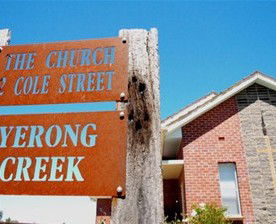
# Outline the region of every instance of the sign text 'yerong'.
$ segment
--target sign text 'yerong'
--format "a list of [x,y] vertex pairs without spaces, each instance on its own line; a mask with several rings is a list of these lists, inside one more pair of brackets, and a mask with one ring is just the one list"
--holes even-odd
[[47,119],[49,115],[42,114],[32,115],[8,116],[1,116],[0,137],[0,149],[1,153],[0,164],[0,184],[1,194],[21,194],[44,195],[80,195],[109,196],[116,195],[116,190],[118,186],[124,187],[125,183],[125,176],[126,122],[119,117],[119,111],[106,112],[51,114],[51,120]]
[[[96,144],[96,140],[97,134],[88,134],[89,132],[96,130],[96,123],[88,123],[83,126],[80,124],[75,124],[74,127],[67,124],[62,126],[58,125],[52,125],[48,127],[45,127],[41,125],[23,126],[4,126],[0,127],[1,140],[0,145],[0,149],[8,148],[7,142],[9,141],[11,144],[9,148],[26,148],[31,149],[47,147],[48,148],[57,147],[64,148],[71,144],[77,147],[90,148],[94,147]],[[81,161],[85,157],[63,157],[36,157],[34,161],[29,157],[18,157],[18,158],[10,156],[3,160],[0,166],[0,181],[62,181],[84,181],[78,166]],[[13,166],[16,173],[12,173],[5,177],[5,172],[7,165]],[[64,162],[67,163],[67,168],[66,175],[58,174],[58,173],[62,172]],[[52,167],[50,169],[51,171],[50,176],[44,173],[48,164]],[[31,166],[35,167],[33,175],[29,173],[28,170]]]

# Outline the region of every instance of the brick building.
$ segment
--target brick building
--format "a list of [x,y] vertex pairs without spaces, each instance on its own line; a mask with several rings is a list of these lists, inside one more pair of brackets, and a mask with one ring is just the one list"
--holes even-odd
[[189,213],[193,204],[198,203],[214,202],[227,208],[227,216],[236,223],[251,224],[276,224],[276,218],[276,124],[276,80],[260,73],[256,72],[219,94],[212,93],[202,98],[163,121],[162,126],[164,136],[163,155],[165,214],[171,216],[176,212]]
[[[276,80],[258,72],[256,72],[242,80],[220,94],[213,92],[191,104],[166,119],[162,123],[163,144],[161,149],[163,154],[164,204],[165,215],[171,218],[177,215],[190,213],[192,204],[212,202],[227,208],[227,216],[237,224],[276,224],[276,218],[276,85]],[[97,209],[98,219],[104,218],[108,221],[111,213],[110,206],[110,200],[99,200]]]

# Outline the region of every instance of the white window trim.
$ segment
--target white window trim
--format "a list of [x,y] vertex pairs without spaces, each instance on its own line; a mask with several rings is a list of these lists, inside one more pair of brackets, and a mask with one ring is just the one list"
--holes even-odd
[[[236,187],[236,192],[238,203],[238,210],[239,214],[233,215],[226,215],[227,218],[242,218],[242,213],[241,208],[240,197],[239,186],[237,172],[237,166],[235,162],[219,162],[218,165],[218,172],[219,170],[219,165],[222,164],[234,164],[235,166],[235,174],[234,172],[235,178]],[[220,191],[221,201],[222,206],[223,206],[222,195],[220,181],[221,183],[220,177],[220,173],[218,173],[219,175],[219,187]]]

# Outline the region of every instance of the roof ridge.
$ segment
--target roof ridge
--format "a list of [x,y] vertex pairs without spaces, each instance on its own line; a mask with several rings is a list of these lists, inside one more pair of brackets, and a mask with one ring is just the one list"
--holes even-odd
[[191,103],[188,104],[181,109],[174,113],[169,116],[160,122],[164,123],[168,120],[174,116],[178,114],[186,109],[187,109],[197,103],[198,103],[204,99],[208,98],[207,97],[212,95],[212,94],[216,95],[214,97],[218,95],[218,93],[214,91],[209,92],[208,94],[201,97]]
[[[188,115],[189,115],[197,110],[202,107],[214,101],[219,97],[222,96],[228,92],[232,92],[230,91],[238,87],[237,92],[239,88],[244,88],[238,86],[240,85],[251,79],[253,80],[251,82],[261,81],[268,82],[268,80],[260,80],[260,76],[264,79],[270,79],[270,81],[275,82],[276,82],[276,78],[267,75],[263,73],[258,71],[254,71],[254,72],[244,78],[228,88],[223,91],[222,90],[219,94],[215,92],[210,92],[209,94],[202,97],[190,104],[189,104],[177,112],[168,117],[161,122],[166,126],[172,125]],[[189,111],[188,108],[191,107],[197,103],[211,95],[212,93],[216,95],[205,102],[197,106]],[[181,115],[180,113],[184,111],[187,110],[187,113]],[[171,120],[168,124],[164,124],[170,120],[171,118]],[[256,76],[256,78],[255,79],[252,77]],[[176,116],[179,115],[178,117]]]

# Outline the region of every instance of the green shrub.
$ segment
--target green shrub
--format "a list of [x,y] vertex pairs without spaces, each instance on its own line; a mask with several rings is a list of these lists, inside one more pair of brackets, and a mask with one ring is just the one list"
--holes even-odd
[[198,205],[195,205],[191,208],[193,208],[192,214],[187,217],[184,221],[185,224],[231,224],[231,222],[225,218],[225,213],[226,209],[216,206],[218,205],[212,204],[213,203],[207,204],[202,203]]

